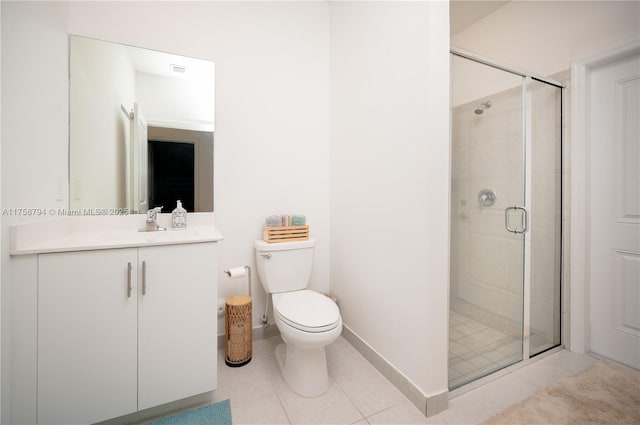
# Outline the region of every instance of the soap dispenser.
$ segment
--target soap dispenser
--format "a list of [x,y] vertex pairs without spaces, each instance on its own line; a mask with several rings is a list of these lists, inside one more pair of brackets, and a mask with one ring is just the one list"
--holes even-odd
[[172,212],[172,227],[178,229],[182,229],[186,228],[187,224],[187,212],[182,206],[182,202],[178,199],[176,207]]

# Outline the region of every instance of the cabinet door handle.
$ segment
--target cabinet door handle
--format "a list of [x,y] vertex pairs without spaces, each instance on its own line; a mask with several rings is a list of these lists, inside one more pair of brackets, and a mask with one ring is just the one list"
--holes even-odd
[[130,262],[128,262],[128,269],[127,288],[127,297],[129,298],[131,297],[132,289],[132,263]]
[[146,270],[147,268],[146,261],[143,261],[142,264],[142,295],[146,295]]

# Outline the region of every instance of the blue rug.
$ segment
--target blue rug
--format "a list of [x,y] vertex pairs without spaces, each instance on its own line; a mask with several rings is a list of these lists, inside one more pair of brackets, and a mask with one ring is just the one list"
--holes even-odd
[[163,418],[149,423],[146,425],[232,425],[231,411],[229,399],[228,399],[196,409],[183,412],[179,414]]

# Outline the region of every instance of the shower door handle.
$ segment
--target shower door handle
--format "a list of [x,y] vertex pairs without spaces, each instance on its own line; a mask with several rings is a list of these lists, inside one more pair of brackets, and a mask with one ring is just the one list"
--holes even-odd
[[[505,208],[505,226],[506,230],[515,234],[519,234],[527,232],[528,228],[528,210],[524,207],[516,205],[514,206]],[[509,225],[509,211],[522,211],[522,229],[515,228],[511,228]]]

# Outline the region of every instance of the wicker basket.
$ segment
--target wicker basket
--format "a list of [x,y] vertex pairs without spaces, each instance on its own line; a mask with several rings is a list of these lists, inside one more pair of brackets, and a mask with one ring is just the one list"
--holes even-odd
[[272,243],[287,242],[309,240],[309,225],[302,225],[300,226],[292,226],[272,227],[266,226],[264,227],[263,240],[268,243]]
[[225,341],[225,362],[228,366],[235,367],[242,366],[250,362],[252,357],[252,296],[237,295],[226,299]]

